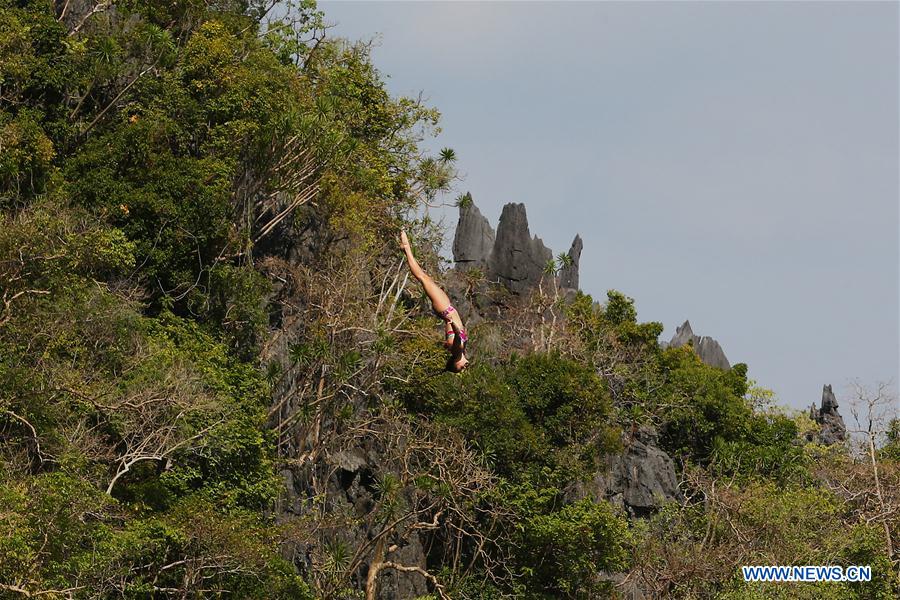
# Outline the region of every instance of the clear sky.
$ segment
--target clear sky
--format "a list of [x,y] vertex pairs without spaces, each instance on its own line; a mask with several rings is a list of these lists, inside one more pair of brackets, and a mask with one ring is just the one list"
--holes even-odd
[[[771,3],[353,2],[320,1],[333,36],[377,40],[373,58],[393,94],[423,95],[442,112],[442,133],[430,146],[455,148],[463,177],[457,192],[468,191],[494,226],[505,202],[525,202],[532,231],[556,252],[567,250],[576,232],[584,238],[581,289],[601,299],[611,287],[635,298],[640,320],[663,322],[665,341],[687,317],[696,333],[717,338],[732,363],[747,362],[753,379],[777,392],[781,404],[799,408],[820,400],[822,384],[832,383],[840,402],[849,379],[897,381],[900,364],[900,239],[898,143],[898,3],[822,2]],[[448,238],[457,217],[447,210]]]

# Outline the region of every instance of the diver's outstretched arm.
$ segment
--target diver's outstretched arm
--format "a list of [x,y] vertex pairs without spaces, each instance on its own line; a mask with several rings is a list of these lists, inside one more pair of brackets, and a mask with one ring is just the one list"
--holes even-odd
[[419,264],[412,253],[408,238],[405,231],[401,231],[401,246],[403,249],[411,272],[422,284],[432,304],[433,309],[439,313],[445,311],[451,304],[448,296],[425,272]]

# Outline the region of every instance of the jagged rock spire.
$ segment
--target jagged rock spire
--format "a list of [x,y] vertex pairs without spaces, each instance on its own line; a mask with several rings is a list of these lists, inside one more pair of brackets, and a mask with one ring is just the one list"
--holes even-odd
[[[504,205],[496,233],[474,203],[470,194],[466,193],[459,201],[459,218],[453,242],[453,257],[458,269],[463,271],[474,268],[482,268],[490,280],[499,281],[514,293],[521,294],[538,285],[549,262],[554,256],[538,236],[531,236],[525,206],[520,203],[511,203]],[[561,287],[578,289],[578,267],[583,244],[580,236],[576,236],[569,253],[571,264],[563,268],[560,274]]]
[[495,241],[495,233],[489,222],[480,212],[472,200],[471,194],[467,193],[459,201],[459,218],[453,242],[453,258],[458,268],[465,270],[475,268],[486,269]]
[[667,344],[663,344],[663,347],[681,347],[691,342],[694,350],[705,364],[725,370],[732,368],[723,350],[716,340],[707,336],[697,336],[693,332],[688,319],[681,326],[676,328],[676,332],[671,341]]
[[548,262],[552,257],[552,253],[537,236],[532,237],[529,229],[525,205],[520,203],[510,203],[505,205],[502,211],[492,252],[489,261],[491,274],[497,277],[509,289],[515,293],[521,293],[536,286],[540,280]]
[[583,243],[580,235],[576,235],[568,252],[570,260],[570,264],[562,267],[560,271],[560,287],[564,288],[575,289],[579,289],[579,264],[580,258],[583,248]]
[[[820,427],[818,438],[819,442],[826,445],[836,444],[847,439],[847,430],[842,417],[838,411],[838,403],[830,384],[823,385],[823,390],[820,409],[816,409],[815,404],[810,406],[810,416]],[[807,439],[812,442],[813,434],[807,434]]]

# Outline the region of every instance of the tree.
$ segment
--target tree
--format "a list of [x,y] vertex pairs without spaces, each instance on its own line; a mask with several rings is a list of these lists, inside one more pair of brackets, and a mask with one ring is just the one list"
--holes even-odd
[[875,496],[877,511],[866,520],[880,523],[884,531],[884,542],[888,558],[894,561],[894,545],[892,537],[892,522],[900,512],[900,494],[894,485],[891,491],[884,490],[882,479],[883,475],[878,459],[878,448],[887,442],[891,420],[896,418],[900,405],[897,396],[886,382],[878,382],[874,388],[868,388],[857,380],[852,382],[851,387],[853,395],[850,408],[857,427],[850,432],[861,436],[861,452],[866,456],[871,473],[873,486],[869,493]]

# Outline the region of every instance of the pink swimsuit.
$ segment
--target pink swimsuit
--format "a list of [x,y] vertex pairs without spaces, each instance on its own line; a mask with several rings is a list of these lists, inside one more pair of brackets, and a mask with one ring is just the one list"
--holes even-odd
[[[448,323],[451,323],[452,319],[449,317],[450,313],[454,312],[455,308],[451,305],[446,309],[438,313],[439,316]],[[464,346],[468,339],[466,332],[460,327],[459,336]],[[451,330],[445,333],[445,339],[449,340],[451,338],[455,336],[455,331]]]

